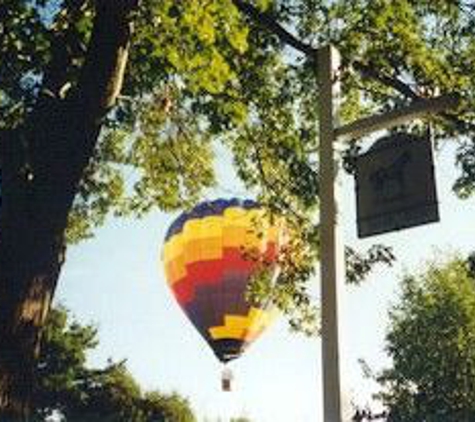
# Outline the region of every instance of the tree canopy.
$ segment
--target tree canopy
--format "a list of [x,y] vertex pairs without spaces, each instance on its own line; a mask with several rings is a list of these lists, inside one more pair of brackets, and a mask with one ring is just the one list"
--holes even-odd
[[[235,155],[238,171],[248,185],[270,195],[275,188],[295,207],[314,205],[317,191],[315,157],[317,142],[315,105],[317,101],[313,48],[331,41],[340,49],[344,60],[342,121],[348,121],[371,109],[383,109],[438,92],[456,92],[463,95],[463,105],[457,113],[437,120],[437,136],[470,135],[473,121],[473,51],[474,47],[473,6],[465,2],[393,1],[261,1],[247,5],[242,1],[191,1],[178,5],[174,2],[150,1],[142,3],[133,16],[135,30],[124,87],[114,111],[107,118],[109,129],[104,132],[76,204],[76,212],[83,217],[82,234],[90,233],[86,226],[97,224],[106,212],[143,212],[156,205],[166,210],[182,207],[185,200],[192,201],[201,189],[213,184],[210,143],[215,139],[227,140]],[[94,16],[92,3],[84,0],[10,1],[2,6],[0,58],[4,64],[0,78],[2,127],[10,128],[22,123],[41,94],[69,96],[80,80],[81,65],[85,62]],[[281,36],[270,23],[270,19],[295,33],[295,38]],[[462,167],[464,179],[457,186],[461,193],[469,194],[468,171]],[[136,172],[127,180],[117,171],[120,165],[135,168]],[[291,51],[287,43],[292,39],[300,41],[300,51]]]
[[[148,1],[132,12],[135,29],[122,91],[113,110],[105,119],[105,128],[79,187],[69,219],[68,238],[73,242],[92,235],[94,227],[102,224],[107,215],[141,215],[154,207],[169,211],[189,205],[215,183],[213,164],[216,141],[224,142],[233,153],[236,170],[246,186],[270,206],[298,219],[301,232],[309,243],[315,243],[314,225],[308,220],[318,204],[317,115],[318,88],[315,81],[315,47],[332,41],[343,55],[341,120],[347,122],[371,111],[388,109],[439,92],[457,92],[464,97],[459,111],[432,120],[436,139],[458,136],[460,145],[457,161],[462,172],[454,187],[462,197],[469,195],[473,189],[472,144],[474,98],[473,51],[475,43],[472,6],[463,2],[359,1],[350,2],[280,1],[194,1],[185,3]],[[39,2],[12,2],[3,6],[1,30],[4,35],[0,50],[3,65],[0,80],[0,123],[5,129],[20,126],[42,96],[48,95],[66,100],[79,88],[94,21],[93,4],[84,0],[46,0]],[[379,247],[362,256],[349,248],[350,280],[360,280],[373,263],[392,260],[389,250]]]
[[388,421],[448,421],[469,421],[475,419],[475,281],[474,274],[464,260],[458,258],[449,262],[432,264],[421,274],[407,277],[403,280],[401,298],[391,311],[389,332],[386,337],[386,350],[392,360],[391,367],[385,370],[378,379],[383,388],[380,398],[388,410]]
[[176,393],[166,394],[157,391],[143,392],[137,382],[128,371],[125,362],[115,363],[111,361],[103,369],[91,368],[86,364],[87,353],[98,345],[97,330],[91,325],[83,325],[72,320],[67,310],[59,306],[50,312],[45,328],[41,352],[37,365],[37,384],[33,398],[33,404],[35,411],[34,420],[45,421],[49,416],[60,415],[66,421],[152,422],[169,421],[192,422],[196,420],[188,401]]

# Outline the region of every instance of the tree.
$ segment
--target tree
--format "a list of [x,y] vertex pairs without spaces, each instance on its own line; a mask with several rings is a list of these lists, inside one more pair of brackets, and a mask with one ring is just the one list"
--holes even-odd
[[[201,188],[211,183],[209,143],[199,133],[189,138],[198,121],[181,115],[176,117],[185,128],[161,140],[163,151],[157,157],[149,155],[159,144],[150,141],[152,126],[158,129],[166,108],[159,105],[171,101],[163,89],[167,83],[186,83],[188,96],[201,90],[219,93],[230,78],[232,71],[214,44],[222,44],[228,55],[243,48],[245,38],[238,28],[238,13],[226,13],[226,25],[217,33],[217,21],[222,22],[230,3],[210,2],[209,9],[197,14],[199,2],[189,2],[183,10],[169,2],[150,1],[140,9],[137,0],[97,1],[76,0],[52,1],[9,1],[0,5],[0,56],[3,63],[0,82],[1,119],[0,158],[2,177],[2,209],[0,220],[0,418],[25,418],[28,413],[34,363],[38,350],[41,329],[48,311],[64,258],[67,235],[72,241],[87,236],[91,227],[101,223],[109,210],[143,212],[157,204],[167,210],[182,204],[181,198],[185,192],[193,199]],[[144,172],[127,204],[121,203],[121,194],[126,190],[121,171],[128,166]],[[142,133],[131,148],[122,134],[134,132],[131,116],[140,116],[137,104],[143,98]],[[125,83],[125,95],[130,95],[133,101],[122,103],[108,116],[124,84],[126,63],[130,54],[132,61]],[[135,49],[130,52],[133,21],[137,25]],[[100,129],[111,128],[102,138],[106,142],[98,144]],[[146,62],[140,60],[144,55],[151,56]],[[160,103],[157,92],[163,97]],[[137,202],[145,195],[145,201]]]
[[470,421],[475,419],[475,279],[466,262],[459,258],[443,264],[431,264],[425,272],[418,276],[407,276],[403,281],[401,298],[390,314],[391,323],[386,339],[386,350],[392,359],[392,366],[379,375],[379,381],[384,388],[380,396],[388,411],[388,421],[435,421]]
[[144,411],[145,421],[166,421],[189,422],[195,422],[196,420],[187,401],[175,393],[168,395],[164,395],[157,392],[150,392],[145,395],[142,404]]
[[43,421],[54,414],[59,415],[67,422],[81,421],[156,422],[172,420],[179,422],[194,422],[195,418],[187,400],[176,393],[164,394],[157,391],[143,393],[137,383],[128,371],[124,362],[115,363],[111,362],[103,369],[89,368],[86,364],[87,352],[97,347],[97,330],[91,325],[83,325],[72,321],[66,309],[59,307],[50,312],[45,328],[40,356],[37,364],[38,382],[33,395],[34,420]]
[[91,325],[84,326],[70,320],[69,312],[64,307],[57,307],[52,309],[48,316],[43,335],[41,352],[36,365],[37,383],[34,390],[33,403],[37,418],[43,420],[55,411],[67,415],[72,403],[81,403],[83,400],[85,387],[90,384],[90,378],[97,378],[101,371],[90,370],[86,368],[87,352],[97,346],[97,330]]
[[[192,0],[184,2],[149,0],[5,0],[0,6],[0,154],[2,204],[0,221],[0,418],[25,418],[28,413],[34,365],[41,333],[65,257],[67,243],[89,237],[108,215],[143,214],[155,206],[168,212],[196,201],[203,190],[214,183],[212,162],[215,142],[221,141],[232,151],[237,174],[271,211],[284,213],[295,226],[303,245],[299,265],[292,261],[278,284],[276,304],[291,313],[309,309],[305,283],[317,258],[318,228],[311,217],[318,206],[318,181],[315,55],[314,46],[332,40],[344,54],[342,120],[346,122],[370,110],[390,108],[432,94],[436,87],[440,92],[458,92],[464,97],[459,110],[433,120],[435,137],[459,136],[462,142],[458,159],[462,174],[456,185],[461,195],[469,195],[475,186],[473,169],[474,95],[472,71],[474,63],[473,5],[462,2],[436,1],[373,1],[255,0]],[[377,247],[358,257],[350,250],[349,261],[355,265],[350,281],[360,281],[374,263],[393,259],[386,248]]]

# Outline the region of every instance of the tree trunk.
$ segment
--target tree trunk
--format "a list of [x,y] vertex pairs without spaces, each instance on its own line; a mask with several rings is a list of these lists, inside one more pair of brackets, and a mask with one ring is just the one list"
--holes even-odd
[[[39,330],[44,321],[45,317],[50,305],[60,266],[58,262],[55,270],[51,268],[51,274],[39,274],[35,276],[31,274],[25,274],[21,268],[16,274],[10,274],[17,284],[21,278],[22,284],[30,288],[25,292],[12,291],[10,295],[4,297],[12,299],[7,303],[3,296],[0,302],[0,306],[7,306],[9,312],[16,312],[14,316],[10,315],[8,319],[16,322],[12,324],[3,322],[0,331],[2,342],[0,350],[0,421],[23,421],[28,419],[30,408],[30,403],[34,387],[34,363],[39,343]],[[15,307],[9,306],[14,302],[19,302],[22,304]],[[5,312],[2,312],[2,317],[7,316]]]
[[[62,98],[47,86],[48,95],[40,97],[34,110],[21,127],[0,134],[1,203],[0,210],[0,422],[28,421],[34,384],[35,361],[38,354],[41,331],[50,307],[64,258],[65,246],[64,237],[68,216],[84,172],[93,155],[105,114],[114,103],[121,89],[131,34],[130,12],[138,7],[138,0],[96,0],[96,16],[87,55],[81,76],[67,98]],[[45,81],[62,80],[62,75],[45,75]]]
[[0,227],[0,420],[27,420],[34,385],[34,363],[39,350],[40,333],[51,304],[64,256],[64,236],[68,214],[84,170],[89,162],[99,131],[99,124],[83,123],[81,107],[49,100],[44,102],[23,126],[10,134],[5,155],[7,159],[2,161],[2,198]]

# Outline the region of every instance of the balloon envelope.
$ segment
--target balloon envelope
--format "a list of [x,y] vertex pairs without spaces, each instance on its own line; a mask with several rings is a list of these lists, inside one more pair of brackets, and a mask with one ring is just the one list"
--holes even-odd
[[168,283],[176,299],[187,316],[211,347],[218,359],[224,362],[237,358],[262,332],[273,320],[276,313],[269,304],[262,303],[258,306],[251,306],[246,300],[246,289],[250,279],[262,266],[263,261],[271,273],[278,271],[276,261],[281,235],[281,231],[277,224],[272,223],[255,201],[234,199],[221,200],[202,202],[190,211],[182,214],[173,222],[166,235],[163,258]]

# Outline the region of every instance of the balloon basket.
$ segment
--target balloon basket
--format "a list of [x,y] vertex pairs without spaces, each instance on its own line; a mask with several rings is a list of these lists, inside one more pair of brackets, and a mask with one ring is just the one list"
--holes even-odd
[[224,392],[231,392],[232,390],[232,384],[233,376],[232,372],[229,368],[225,367],[222,372],[221,381],[221,390]]

